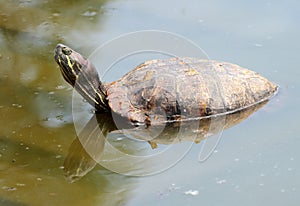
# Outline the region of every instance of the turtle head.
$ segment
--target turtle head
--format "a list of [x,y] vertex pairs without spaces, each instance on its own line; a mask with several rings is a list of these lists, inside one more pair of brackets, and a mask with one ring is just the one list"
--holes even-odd
[[109,110],[108,104],[106,98],[106,90],[104,86],[101,82],[97,71],[93,64],[87,59],[83,56],[70,48],[62,44],[58,44],[56,47],[54,56],[55,60],[59,66],[62,74],[65,80],[73,87],[93,106],[94,106],[97,111],[105,111]]
[[[58,44],[56,47],[55,52],[55,57],[54,55],[55,60],[59,66],[62,74],[64,78],[68,83],[74,87],[77,80],[81,72],[82,73],[86,73],[88,76],[88,67],[94,67],[93,65],[89,65],[89,63],[87,59],[80,54],[68,47],[62,44]],[[97,69],[93,68],[89,70],[95,70]],[[98,78],[98,73],[97,76]]]

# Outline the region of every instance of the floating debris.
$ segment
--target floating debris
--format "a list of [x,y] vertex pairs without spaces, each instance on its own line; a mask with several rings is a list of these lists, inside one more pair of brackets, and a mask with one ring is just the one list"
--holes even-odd
[[22,183],[16,183],[16,186],[21,187],[27,186],[25,185],[27,184]]
[[199,23],[203,23],[205,21],[202,19],[198,19],[197,22]]
[[10,191],[14,191],[18,189],[15,187],[13,187],[3,186],[2,189],[10,192]]
[[239,158],[235,158],[234,160],[235,162],[239,162]]
[[62,85],[58,85],[58,87],[57,85],[55,89],[57,90],[61,90],[66,88],[66,86]]
[[96,10],[92,8],[88,8],[88,9],[81,13],[81,16],[88,17],[94,17],[98,14],[98,10],[97,12]]
[[51,15],[54,17],[60,17],[61,15],[62,14],[56,12]]
[[35,179],[38,181],[42,181],[42,178],[38,177]]
[[55,158],[57,159],[61,159],[62,157],[62,155],[56,155]]
[[258,43],[254,43],[254,46],[258,47],[262,47],[263,45]]
[[12,107],[18,108],[22,108],[23,106],[23,105],[15,103],[14,104],[13,102]]
[[189,191],[185,191],[184,194],[189,195],[190,195],[194,196],[199,195],[199,191],[197,190],[187,190]]
[[223,184],[227,182],[227,180],[225,179],[220,180],[216,181],[217,184]]
[[56,118],[58,120],[63,121],[64,115],[57,115]]
[[170,187],[167,189],[170,191],[172,191],[180,189],[180,187],[176,186],[175,183],[172,183]]

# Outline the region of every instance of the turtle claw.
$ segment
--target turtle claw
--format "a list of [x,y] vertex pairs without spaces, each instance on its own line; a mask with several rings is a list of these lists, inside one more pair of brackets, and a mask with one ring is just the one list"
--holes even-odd
[[147,142],[150,144],[150,145],[152,149],[156,149],[158,147],[157,143],[150,141]]
[[151,125],[151,121],[150,117],[146,114],[145,113],[145,118],[144,122],[147,128]]

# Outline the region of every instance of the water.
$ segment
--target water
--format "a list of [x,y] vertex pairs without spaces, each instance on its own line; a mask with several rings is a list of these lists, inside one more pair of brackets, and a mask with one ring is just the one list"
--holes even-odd
[[[299,198],[298,194],[300,189],[299,158],[299,85],[298,53],[300,46],[298,39],[300,32],[298,24],[300,5],[298,1],[255,1],[247,2],[214,0],[209,2],[189,1],[92,1],[40,1],[0,1],[0,168],[0,205],[167,205],[221,205],[235,205],[241,202],[245,205],[297,205]],[[68,182],[64,175],[64,160],[69,153],[69,148],[76,136],[72,116],[72,90],[64,81],[53,59],[53,51],[57,43],[62,42],[74,48],[87,56],[103,43],[125,33],[145,29],[166,30],[186,37],[202,48],[210,58],[232,62],[254,70],[280,85],[280,92],[266,106],[241,123],[225,131],[213,155],[204,162],[197,162],[202,143],[193,145],[187,155],[171,168],[156,175],[144,177],[130,177],[111,172],[98,165],[84,177],[73,183]],[[148,143],[130,144],[123,149],[132,153],[138,153],[149,149]],[[108,78],[116,79],[132,68],[131,62],[117,63],[120,70]],[[133,169],[142,169],[137,165],[133,165]]]

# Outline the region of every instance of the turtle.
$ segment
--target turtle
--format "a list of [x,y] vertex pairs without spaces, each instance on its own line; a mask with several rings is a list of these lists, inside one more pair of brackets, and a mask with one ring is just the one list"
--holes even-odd
[[209,118],[215,116],[233,113],[262,102],[272,97],[278,90],[278,86],[256,72],[228,62],[190,57],[174,57],[167,59],[158,59],[146,61],[127,73],[120,79],[110,83],[105,83],[101,82],[96,68],[87,58],[67,46],[62,44],[58,44],[55,49],[55,53],[54,57],[65,80],[79,92],[95,109],[96,113],[105,113],[110,112],[128,120],[135,126],[144,125],[157,125],[168,122],[182,121],[200,118]]

